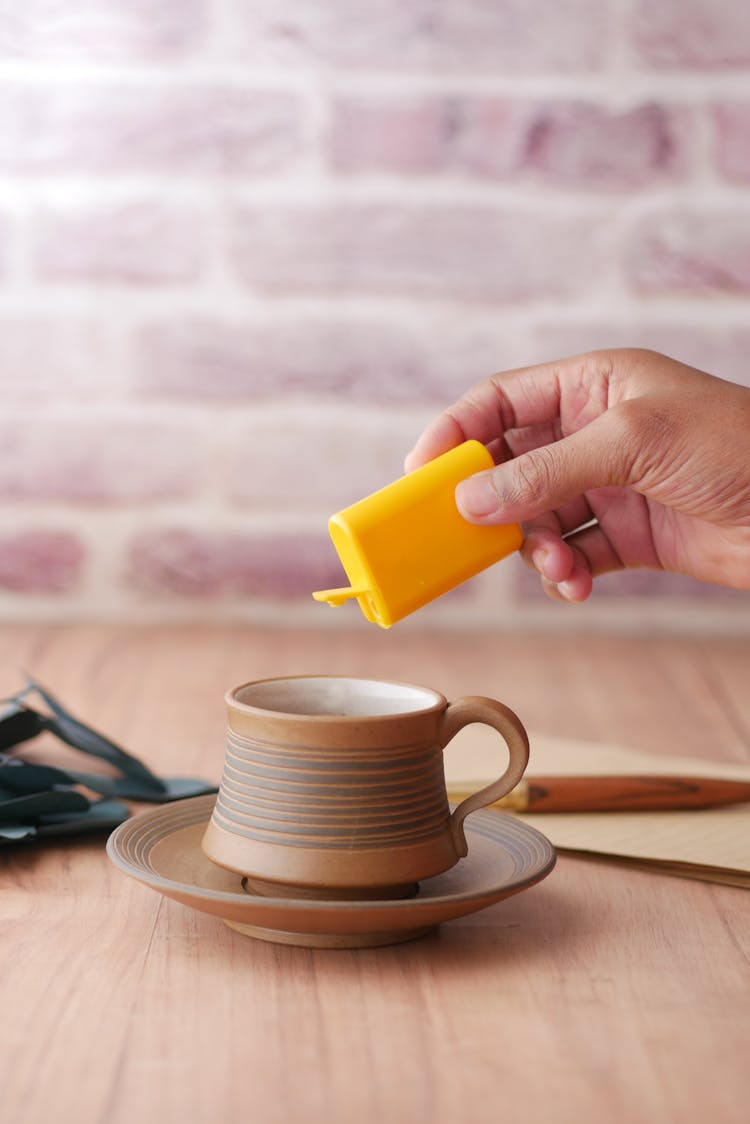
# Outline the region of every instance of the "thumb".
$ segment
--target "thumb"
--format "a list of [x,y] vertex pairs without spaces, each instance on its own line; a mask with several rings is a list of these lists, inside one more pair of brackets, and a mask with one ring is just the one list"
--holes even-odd
[[460,483],[456,490],[456,501],[462,515],[469,521],[480,523],[521,522],[531,520],[548,511],[554,510],[591,489],[613,485],[622,486],[629,483],[631,459],[623,443],[615,439],[616,425],[611,424],[613,411],[608,411],[580,430],[556,442],[533,449],[497,466],[493,469],[477,474]]

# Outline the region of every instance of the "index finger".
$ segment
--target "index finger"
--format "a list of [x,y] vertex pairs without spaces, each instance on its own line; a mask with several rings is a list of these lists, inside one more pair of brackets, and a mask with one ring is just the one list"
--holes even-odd
[[502,438],[506,431],[548,423],[563,417],[565,391],[583,387],[587,356],[575,356],[558,362],[541,364],[498,373],[477,384],[427,426],[404,463],[409,472],[466,440],[475,439],[488,446]]

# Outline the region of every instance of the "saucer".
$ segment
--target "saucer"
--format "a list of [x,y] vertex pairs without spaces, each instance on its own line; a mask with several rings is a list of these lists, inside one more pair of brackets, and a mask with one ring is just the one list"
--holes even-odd
[[469,855],[445,873],[421,881],[415,898],[371,901],[338,901],[264,897],[248,892],[243,876],[213,864],[202,851],[201,841],[216,799],[208,794],[143,812],[120,825],[108,839],[107,853],[117,868],[175,901],[217,917],[244,934],[272,942],[311,947],[348,948],[393,944],[422,936],[441,923],[481,910],[538,882],[551,872],[557,858],[552,844],[540,832],[513,817],[494,810],[476,811],[465,824],[469,848]]

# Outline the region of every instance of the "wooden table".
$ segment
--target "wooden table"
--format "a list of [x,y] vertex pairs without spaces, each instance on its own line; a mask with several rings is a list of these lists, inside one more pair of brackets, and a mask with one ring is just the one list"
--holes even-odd
[[[551,877],[527,891],[410,944],[360,951],[311,950],[258,942],[156,894],[110,866],[101,839],[6,848],[0,853],[2,970],[0,1116],[3,1123],[214,1124],[489,1122],[627,1124],[748,1121],[750,1109],[749,1031],[750,898],[745,891],[562,855]],[[0,639],[2,690],[18,688],[21,668],[31,671],[79,714],[164,772],[219,777],[223,753],[225,688],[257,676],[314,671],[381,675],[420,682],[446,692],[496,694],[520,713],[532,731],[620,743],[659,753],[686,753],[747,762],[750,743],[750,647],[739,639],[422,635],[407,630],[299,633],[216,627],[91,627],[6,626]]]

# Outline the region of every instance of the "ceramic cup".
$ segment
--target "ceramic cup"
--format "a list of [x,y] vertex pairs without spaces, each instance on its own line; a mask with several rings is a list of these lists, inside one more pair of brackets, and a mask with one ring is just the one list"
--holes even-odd
[[[468,851],[463,822],[469,813],[502,797],[520,781],[528,762],[528,738],[518,717],[500,702],[476,695],[450,702],[435,690],[403,683],[338,676],[306,676],[260,680],[243,685],[227,693],[228,738],[224,770],[214,811],[203,839],[203,850],[214,863],[244,875],[248,891],[281,896],[363,899],[406,897],[418,881],[449,869]],[[453,812],[448,805],[442,751],[462,727],[479,722],[495,728],[506,744],[510,763],[499,779],[462,801]]]

